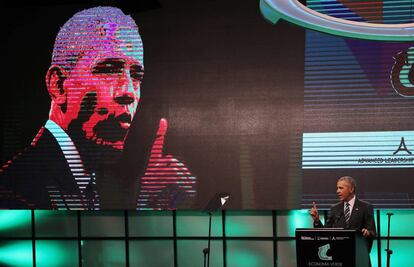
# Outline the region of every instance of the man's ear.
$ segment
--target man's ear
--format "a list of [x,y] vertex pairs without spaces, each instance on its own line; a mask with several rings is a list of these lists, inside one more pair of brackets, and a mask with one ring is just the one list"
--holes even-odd
[[57,104],[58,105],[65,105],[67,100],[66,90],[64,87],[64,81],[66,78],[66,71],[61,68],[57,66],[51,66],[47,72],[46,77],[46,83],[49,94],[53,102]]

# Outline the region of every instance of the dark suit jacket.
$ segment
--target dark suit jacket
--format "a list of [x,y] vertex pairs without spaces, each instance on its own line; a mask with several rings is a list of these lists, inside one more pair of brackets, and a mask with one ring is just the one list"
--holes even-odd
[[[122,176],[122,170],[117,162],[110,164],[104,160],[96,164],[95,168],[84,169],[88,172],[95,174],[96,184],[89,183],[82,195],[74,176],[58,143],[48,128],[42,127],[31,145],[0,168],[0,209],[56,209],[61,208],[72,209],[76,203],[76,208],[89,209],[94,209],[97,202],[101,208],[108,209],[125,208],[129,209],[142,208],[153,208],[162,209],[174,208],[181,203],[190,205],[194,202],[195,194],[181,185],[179,180],[176,184],[171,184],[153,193],[146,192],[138,204],[146,203],[137,207],[137,194],[141,180],[135,176],[131,178]],[[164,172],[169,172],[169,176],[175,176],[185,182],[192,181],[188,178],[193,175],[185,165],[170,155],[160,158],[158,154],[149,156],[162,160],[162,168],[153,163],[152,170],[147,169],[144,177],[156,177],[160,179],[164,178]],[[99,154],[93,152],[94,160],[100,159]],[[159,142],[158,138],[165,137],[161,136],[156,138],[155,143]],[[162,152],[162,146],[158,148]]]
[[[369,251],[371,250],[373,238],[376,234],[376,231],[374,217],[374,213],[372,205],[367,202],[361,200],[356,198],[351,214],[349,225],[347,225],[345,221],[344,210],[344,202],[340,202],[336,204],[331,207],[329,216],[326,222],[325,227],[341,228],[352,230],[356,230],[360,231],[364,228],[370,231],[371,235],[368,239],[368,245]],[[314,222],[314,227],[324,227],[324,225],[320,222]]]
[[[79,191],[74,178],[66,160],[56,140],[50,132],[46,128],[42,127],[35,139],[25,150],[17,155],[10,161],[2,166],[0,170],[0,208],[10,209],[11,208],[23,209],[27,208],[44,209],[56,208],[50,198],[50,189],[61,195],[79,195]],[[59,200],[65,202],[64,198]]]

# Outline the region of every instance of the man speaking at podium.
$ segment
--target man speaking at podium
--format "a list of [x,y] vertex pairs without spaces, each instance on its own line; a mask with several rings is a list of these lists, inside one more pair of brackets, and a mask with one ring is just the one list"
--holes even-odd
[[[337,180],[337,194],[340,202],[332,206],[330,210],[330,214],[326,222],[325,227],[341,228],[349,230],[358,230],[368,241],[368,251],[371,250],[373,239],[376,234],[372,205],[357,198],[355,194],[356,190],[356,184],[355,179],[349,176],[343,176]],[[312,216],[314,227],[319,228],[324,226],[320,220],[315,201],[313,202],[313,206],[310,211],[310,215]]]

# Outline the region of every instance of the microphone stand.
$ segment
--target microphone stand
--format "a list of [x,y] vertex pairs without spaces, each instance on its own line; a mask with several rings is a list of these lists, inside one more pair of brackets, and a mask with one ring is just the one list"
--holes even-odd
[[390,237],[390,226],[391,216],[395,214],[392,213],[387,213],[388,219],[388,226],[387,243],[387,249],[385,249],[385,250],[387,254],[387,265],[385,266],[390,267],[390,260],[391,254],[394,252],[390,249],[389,245]]
[[208,239],[208,247],[203,249],[204,259],[204,267],[209,267],[210,252],[211,244],[211,230],[212,212],[210,211],[208,212],[209,216],[209,222]]
[[223,192],[219,192],[214,195],[214,196],[209,202],[204,210],[208,212],[209,216],[208,243],[208,247],[203,249],[204,259],[204,267],[209,267],[210,265],[210,261],[211,239],[212,217],[212,215],[213,211],[217,211],[223,208],[224,204],[226,203],[229,198],[229,193]]
[[342,215],[331,214],[327,220],[326,221],[326,227],[334,228],[337,222],[341,219]]

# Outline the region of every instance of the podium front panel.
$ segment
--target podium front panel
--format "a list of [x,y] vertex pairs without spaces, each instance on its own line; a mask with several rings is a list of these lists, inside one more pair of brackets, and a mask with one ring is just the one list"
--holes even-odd
[[355,253],[358,246],[356,243],[357,239],[355,231],[351,230],[335,229],[324,228],[320,229],[296,229],[296,240],[297,262],[300,267],[304,266],[308,267],[315,266],[351,267],[357,266],[356,253]]

